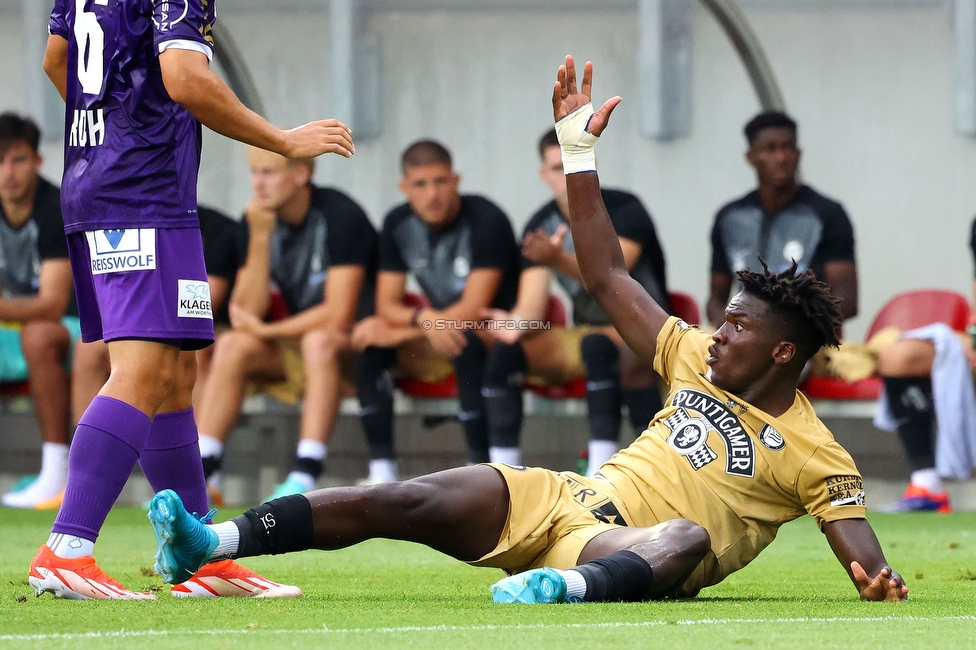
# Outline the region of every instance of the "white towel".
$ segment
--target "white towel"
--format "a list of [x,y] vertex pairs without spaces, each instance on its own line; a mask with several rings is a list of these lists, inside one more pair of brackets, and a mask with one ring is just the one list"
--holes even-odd
[[[938,323],[903,333],[902,338],[929,340],[935,345],[936,354],[931,373],[933,398],[937,423],[936,438],[936,469],[941,477],[962,481],[969,478],[971,469],[976,466],[976,398],[971,370],[962,345],[956,333],[945,324]],[[887,398],[883,389],[880,393],[873,423],[877,428],[887,431],[896,431],[897,423],[890,410]]]

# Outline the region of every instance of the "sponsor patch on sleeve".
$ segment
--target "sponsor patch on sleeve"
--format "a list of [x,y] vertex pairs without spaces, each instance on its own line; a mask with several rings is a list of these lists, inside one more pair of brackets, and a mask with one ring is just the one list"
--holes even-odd
[[178,279],[178,318],[197,318],[212,319],[212,309],[209,283],[205,281]]
[[146,229],[118,229],[85,231],[89,246],[91,269],[93,275],[132,271],[156,270],[156,230],[152,228]]
[[862,480],[860,476],[852,475],[840,475],[827,478],[825,484],[830,500],[830,506],[833,507],[851,505],[865,506],[865,495]]

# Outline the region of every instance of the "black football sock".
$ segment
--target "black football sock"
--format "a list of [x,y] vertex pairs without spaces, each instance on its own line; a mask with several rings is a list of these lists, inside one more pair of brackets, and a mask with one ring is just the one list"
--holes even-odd
[[649,423],[663,407],[663,400],[656,384],[647,388],[633,390],[625,388],[622,392],[623,403],[628,407],[629,419],[635,431],[638,435],[646,429]]
[[325,465],[324,460],[320,459],[296,456],[292,465],[292,471],[307,474],[317,480],[323,474]]
[[396,363],[396,349],[371,347],[365,350],[359,355],[357,373],[357,389],[360,406],[360,419],[370,450],[371,459],[395,459],[393,439],[393,381],[391,369]]
[[311,506],[307,498],[301,494],[272,500],[230,520],[239,528],[240,536],[237,552],[232,557],[249,557],[263,555],[273,555],[305,550],[312,548],[313,540],[313,527]]
[[488,418],[487,417],[490,447],[518,448],[523,418],[523,400],[522,389],[523,377],[527,367],[526,356],[520,343],[510,344],[497,342],[489,354],[482,393],[484,397]]
[[632,551],[622,550],[607,556],[593,560],[585,564],[574,567],[573,570],[581,574],[586,582],[586,593],[583,599],[588,602],[635,602],[644,600],[653,580],[653,570],[647,561]]
[[457,381],[460,406],[459,418],[464,429],[467,444],[470,463],[481,463],[489,461],[488,444],[488,430],[485,403],[482,393],[487,355],[487,351],[481,340],[471,332],[465,332],[467,344],[460,354],[453,360]]
[[935,467],[934,446],[933,441],[934,417],[931,379],[927,376],[922,377],[883,377],[885,389],[892,414],[897,422],[897,429],[912,471]]
[[222,456],[207,456],[202,458],[202,462],[205,479],[209,480],[212,476],[214,474],[220,470],[222,465]]
[[582,357],[586,368],[587,390],[586,397],[591,439],[617,442],[619,436],[622,399],[619,375],[619,350],[609,338],[601,334],[590,334],[583,338],[581,344]]

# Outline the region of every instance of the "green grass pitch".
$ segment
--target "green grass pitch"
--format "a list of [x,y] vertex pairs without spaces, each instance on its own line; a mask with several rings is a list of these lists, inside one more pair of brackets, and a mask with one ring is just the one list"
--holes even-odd
[[25,579],[32,554],[45,539],[54,514],[0,509],[0,648],[283,648],[287,647],[374,648],[618,648],[976,648],[976,514],[870,516],[893,566],[906,577],[911,590],[908,604],[862,603],[810,517],[785,526],[772,546],[753,564],[691,601],[638,604],[597,604],[550,606],[496,606],[491,603],[487,588],[502,575],[500,571],[472,568],[416,545],[378,540],[339,552],[315,552],[247,560],[243,563],[273,579],[302,586],[305,596],[289,600],[182,600],[172,598],[150,571],[155,540],[142,510],[117,508],[109,517],[95,551],[101,566],[129,588],[158,589],[158,602],[74,602],[34,597]]

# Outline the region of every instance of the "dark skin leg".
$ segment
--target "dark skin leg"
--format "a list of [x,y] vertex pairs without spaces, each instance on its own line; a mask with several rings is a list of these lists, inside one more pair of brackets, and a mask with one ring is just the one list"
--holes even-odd
[[347,487],[319,490],[306,495],[312,506],[315,548],[326,550],[344,548],[372,538],[386,538],[420,543],[463,561],[475,561],[493,550],[501,537],[508,515],[510,499],[507,484],[497,470],[485,465],[477,465],[444,471],[400,483],[391,483],[368,487]]
[[[479,559],[494,549],[504,530],[510,503],[508,488],[500,473],[488,466],[480,465],[444,471],[408,481],[367,487],[348,487],[319,490],[306,495],[312,507],[315,549],[330,550],[344,548],[372,538],[386,538],[420,543],[460,560],[470,562]],[[645,559],[654,568],[654,583],[647,595],[648,599],[682,595],[680,587],[709,551],[709,537],[704,529],[687,520],[674,520],[649,528],[622,528],[602,533],[588,543],[578,559],[581,564],[623,549],[630,550]]]
[[631,551],[647,561],[654,571],[653,582],[645,596],[647,600],[667,598],[686,598],[695,596],[698,589],[690,590],[684,585],[692,573],[709,552],[711,541],[706,530],[693,522],[683,519],[676,519],[648,528],[635,528],[623,527],[602,533],[593,538],[584,548],[578,560],[580,565],[621,550]]

